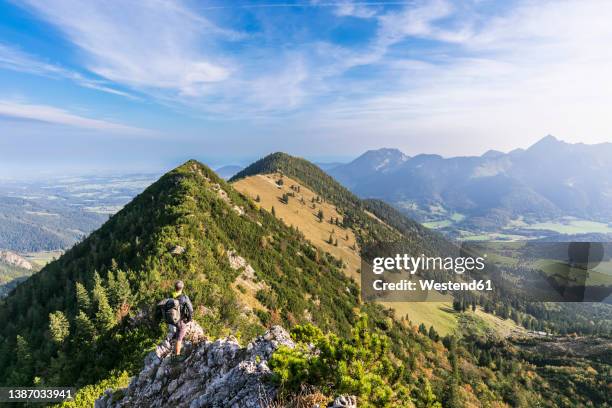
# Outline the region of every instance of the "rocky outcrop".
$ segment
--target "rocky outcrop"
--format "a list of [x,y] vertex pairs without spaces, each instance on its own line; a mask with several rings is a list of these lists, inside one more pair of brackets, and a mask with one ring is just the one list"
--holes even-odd
[[244,347],[241,347],[237,340],[232,337],[211,342],[206,340],[186,346],[186,360],[178,362],[169,357],[161,359],[153,352],[145,359],[145,366],[139,375],[132,380],[128,388],[114,392],[108,391],[95,404],[95,408],[150,407],[158,407],[261,408],[264,402],[274,400],[277,390],[276,386],[270,381],[271,372],[267,363],[274,351],[282,345],[292,348],[296,346],[283,328],[276,326]]
[[28,261],[22,257],[15,253],[8,251],[0,251],[0,261],[5,263],[11,265],[28,270],[33,270],[33,265]]
[[332,401],[334,402],[330,404],[330,408],[357,408],[357,401],[355,396],[341,396]]

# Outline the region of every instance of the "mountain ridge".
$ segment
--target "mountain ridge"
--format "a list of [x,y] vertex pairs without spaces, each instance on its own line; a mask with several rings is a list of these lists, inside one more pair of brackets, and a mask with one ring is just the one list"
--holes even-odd
[[[568,216],[597,220],[605,222],[612,220],[612,179],[603,175],[612,174],[612,143],[603,143],[592,145],[567,143],[549,135],[525,149],[517,149],[507,153],[489,151],[480,156],[472,156],[444,158],[437,155],[416,155],[390,173],[373,173],[366,177],[358,177],[349,181],[352,191],[361,197],[382,199],[394,205],[405,213],[421,221],[449,218],[454,212],[467,219],[461,224],[454,224],[454,229],[500,228],[521,217],[532,223]],[[329,171],[332,176],[345,174],[341,165]],[[346,168],[359,162],[359,158],[346,166]]]
[[[483,397],[487,402],[527,406],[527,401],[553,407],[566,393],[547,380],[546,371],[536,370],[508,342],[472,329],[463,332],[464,339],[451,334],[442,338],[433,327],[412,324],[410,320],[380,306],[360,301],[358,284],[344,275],[342,261],[311,244],[298,229],[287,226],[197,161],[189,161],[162,176],[92,234],[16,288],[0,304],[0,319],[7,323],[0,326],[0,385],[73,385],[80,389],[78,397],[88,401],[101,395],[106,388],[123,388],[128,377],[140,373],[144,357],[164,337],[163,328],[151,313],[158,300],[167,297],[176,278],[186,282],[186,291],[195,305],[194,318],[212,339],[232,335],[244,344],[277,324],[291,329],[292,340],[300,344],[294,350],[282,347],[273,354],[270,369],[285,395],[298,395],[303,384],[330,398],[339,394],[357,395],[360,407],[410,407],[463,406],[476,403]],[[325,200],[333,200],[365,242],[404,237],[401,231],[419,227],[405,218],[395,220],[393,210],[379,202],[363,202],[307,161],[278,154],[250,169],[293,172],[309,180]],[[577,386],[601,383],[597,370],[581,370]],[[392,227],[365,213],[370,210],[397,224]],[[432,245],[417,233],[412,247]],[[588,402],[591,395],[571,397]],[[529,372],[529,384],[519,381]],[[601,401],[601,395],[594,392],[593,401]],[[478,319],[466,313],[465,319]]]

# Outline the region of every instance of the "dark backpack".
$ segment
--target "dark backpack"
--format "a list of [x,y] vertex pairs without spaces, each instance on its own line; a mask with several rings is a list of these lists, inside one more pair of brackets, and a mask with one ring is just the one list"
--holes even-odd
[[187,303],[188,302],[185,302],[181,304],[180,313],[181,319],[185,322],[190,322],[192,319],[191,312]]
[[164,305],[164,317],[165,321],[169,324],[177,325],[181,319],[180,304],[178,300],[169,298]]

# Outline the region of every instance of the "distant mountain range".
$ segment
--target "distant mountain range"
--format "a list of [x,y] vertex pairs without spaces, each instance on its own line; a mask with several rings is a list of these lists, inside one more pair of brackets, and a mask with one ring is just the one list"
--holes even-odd
[[426,154],[409,157],[396,149],[384,149],[368,151],[350,163],[328,170],[329,174],[360,196],[385,200],[409,215],[423,222],[448,219],[457,229],[457,222],[468,228],[494,229],[513,223],[523,225],[566,217],[574,217],[608,223],[612,218],[612,143],[592,145],[567,143],[548,135],[527,149],[517,149],[507,153],[491,150],[480,156],[444,158],[438,155]]
[[216,169],[215,172],[222,178],[226,180],[230,178],[242,170],[243,170],[244,167],[239,165],[226,165]]

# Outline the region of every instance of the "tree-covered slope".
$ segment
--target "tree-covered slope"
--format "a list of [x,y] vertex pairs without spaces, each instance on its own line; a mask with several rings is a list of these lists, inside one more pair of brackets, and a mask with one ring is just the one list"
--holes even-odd
[[[353,321],[353,309],[357,304],[357,289],[339,270],[337,261],[315,249],[295,231],[287,227],[266,212],[258,210],[206,167],[196,162],[189,162],[163,177],[137,197],[96,232],[18,287],[0,306],[0,317],[4,323],[0,329],[0,375],[4,384],[87,384],[104,378],[111,370],[119,368],[131,370],[142,361],[142,355],[161,334],[157,328],[141,323],[140,309],[145,309],[169,294],[173,280],[180,278],[186,282],[188,293],[196,306],[196,318],[212,336],[228,333],[249,338],[263,330],[264,324],[292,324],[313,322],[328,330],[347,332]],[[260,307],[249,307],[242,302],[242,289],[233,285],[243,270],[230,266],[230,253],[245,258],[255,271],[250,283],[259,290],[252,294]]]

